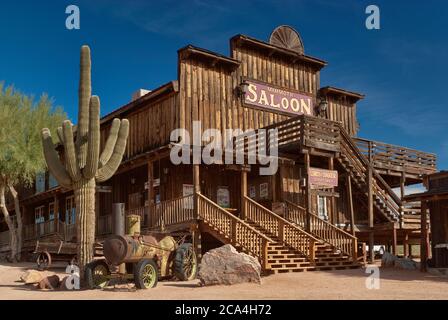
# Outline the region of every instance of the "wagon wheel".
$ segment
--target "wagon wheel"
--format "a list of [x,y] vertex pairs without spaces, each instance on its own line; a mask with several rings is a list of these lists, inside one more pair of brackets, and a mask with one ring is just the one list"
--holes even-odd
[[46,270],[50,268],[52,261],[50,253],[48,251],[44,251],[40,253],[39,254],[37,258],[37,266],[39,270]]
[[177,249],[174,261],[174,272],[176,276],[179,280],[186,281],[192,280],[196,278],[198,268],[198,264],[196,255],[192,243],[184,243]]
[[85,276],[87,284],[90,289],[102,288],[106,286],[110,277],[110,272],[109,267],[104,259],[99,260],[95,260],[86,265]]
[[154,260],[150,259],[143,259],[138,262],[134,268],[134,280],[135,284],[138,289],[144,289],[153,288],[157,285],[158,279],[158,268]]

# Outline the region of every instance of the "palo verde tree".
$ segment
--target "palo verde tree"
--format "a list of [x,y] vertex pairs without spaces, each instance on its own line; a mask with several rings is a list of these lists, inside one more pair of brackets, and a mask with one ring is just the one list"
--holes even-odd
[[108,180],[116,171],[121,162],[125,150],[129,127],[128,119],[114,119],[102,153],[100,155],[100,101],[98,96],[91,96],[91,67],[90,50],[88,46],[83,46],[81,50],[80,69],[78,124],[75,132],[72,124],[69,120],[65,120],[57,131],[59,137],[64,147],[64,163],[61,162],[52,140],[49,128],[42,129],[42,139],[45,157],[49,170],[61,185],[74,191],[77,215],[76,221],[77,225],[78,259],[79,265],[82,271],[87,263],[91,261],[93,257],[95,234],[95,191],[96,183]]
[[[22,215],[19,203],[18,185],[29,188],[34,182],[37,174],[45,172],[46,166],[40,141],[40,130],[43,126],[55,128],[66,116],[62,109],[52,107],[52,101],[44,94],[36,103],[32,97],[25,95],[11,87],[5,87],[0,82],[0,208],[10,232],[10,243],[11,257],[13,261],[19,260],[22,246]],[[6,201],[8,196],[13,200],[15,215],[11,215],[8,209]]]

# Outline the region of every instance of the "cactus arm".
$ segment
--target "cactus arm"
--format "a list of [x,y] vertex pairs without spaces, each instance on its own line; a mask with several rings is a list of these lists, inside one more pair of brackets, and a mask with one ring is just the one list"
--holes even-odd
[[120,123],[121,123],[119,119],[115,118],[112,123],[109,133],[109,135],[105,144],[103,152],[101,154],[99,161],[98,167],[100,168],[104,166],[109,160],[114,150],[114,147],[116,143],[120,127]]
[[65,164],[67,172],[71,178],[73,182],[79,181],[81,177],[80,171],[77,163],[75,151],[75,147],[73,137],[73,131],[71,122],[69,120],[65,120],[62,125],[63,137],[64,141],[65,159],[66,164]]
[[96,182],[103,182],[111,178],[118,168],[122,160],[125,151],[127,139],[129,131],[129,121],[126,119],[122,119],[117,140],[112,155],[107,164],[98,170],[96,177]]
[[53,175],[60,185],[66,188],[71,188],[71,180],[64,167],[61,163],[59,159],[58,155],[54,147],[53,140],[52,142],[51,134],[48,128],[44,128],[42,131],[42,139],[44,155],[49,171]]
[[63,132],[62,127],[58,127],[57,129],[57,133],[59,140],[59,141],[62,145],[64,143]]
[[87,46],[82,46],[81,50],[80,67],[80,74],[79,89],[78,93],[79,97],[79,104],[78,123],[76,144],[77,152],[78,164],[81,169],[85,167],[87,155],[87,149],[86,140],[89,123],[89,106],[91,94],[91,67],[90,48]]
[[90,100],[89,120],[88,143],[88,149],[86,163],[85,167],[83,169],[83,176],[88,179],[94,178],[98,167],[100,144],[100,124],[99,115],[100,105],[100,101],[98,96],[92,96]]

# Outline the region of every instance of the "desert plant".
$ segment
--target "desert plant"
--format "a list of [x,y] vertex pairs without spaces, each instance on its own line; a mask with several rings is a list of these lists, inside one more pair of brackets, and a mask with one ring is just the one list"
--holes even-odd
[[[72,124],[69,120],[65,120],[62,125],[57,131],[60,140],[64,147],[64,163],[62,163],[53,143],[50,130],[45,127],[42,131],[42,138],[45,158],[50,172],[63,187],[74,190],[77,215],[76,221],[77,225],[78,260],[81,271],[81,276],[85,265],[93,259],[93,247],[95,239],[95,191],[96,183],[108,180],[116,171],[121,162],[125,150],[129,127],[128,119],[114,119],[103,151],[100,156],[100,101],[98,96],[91,96],[91,67],[90,50],[88,46],[81,47],[80,70],[78,124],[75,133]],[[76,141],[73,139],[76,134]]]
[[[31,187],[35,181],[37,174],[46,171],[46,166],[40,142],[40,131],[43,126],[56,129],[58,123],[67,117],[61,108],[54,108],[52,100],[44,93],[37,102],[33,97],[20,92],[12,86],[5,86],[0,82],[0,202],[0,209],[10,232],[10,256],[12,261],[20,260],[22,245],[22,216],[19,196],[24,187]],[[8,195],[13,202],[14,214],[8,210]]]

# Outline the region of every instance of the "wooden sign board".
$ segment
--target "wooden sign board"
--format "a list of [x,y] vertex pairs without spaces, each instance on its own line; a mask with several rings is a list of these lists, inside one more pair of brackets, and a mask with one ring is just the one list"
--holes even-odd
[[312,189],[321,189],[337,187],[338,185],[338,172],[335,170],[330,170],[315,168],[309,168],[308,175],[310,185]]
[[288,89],[276,87],[265,83],[256,82],[251,80],[245,80],[248,85],[244,98],[244,103],[250,105],[269,110],[297,115],[305,114],[309,115],[313,115],[313,97]]

